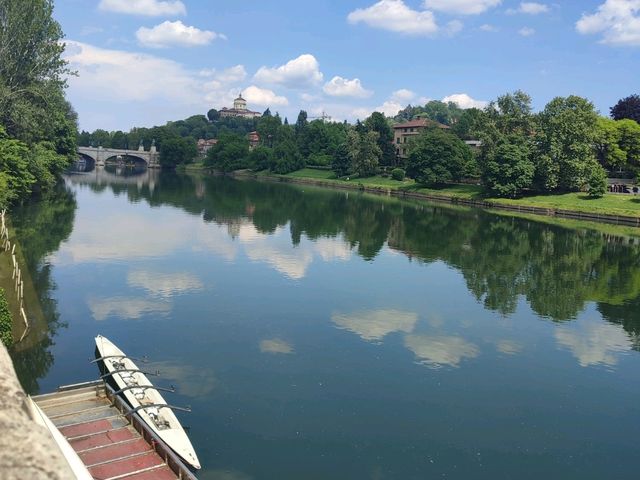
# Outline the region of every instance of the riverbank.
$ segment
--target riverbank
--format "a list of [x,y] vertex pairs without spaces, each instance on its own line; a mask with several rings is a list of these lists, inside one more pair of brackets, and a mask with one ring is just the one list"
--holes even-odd
[[[477,185],[454,185],[439,189],[431,189],[417,185],[413,180],[398,181],[390,178],[376,177],[348,180],[332,178],[334,174],[329,170],[304,169],[285,175],[280,175],[262,172],[240,171],[234,172],[233,176],[294,183],[363,191],[379,194],[451,203],[489,209],[496,209],[522,213],[599,222],[640,227],[640,196],[608,194],[599,199],[590,199],[585,193],[571,193],[556,195],[542,195],[526,197],[519,199],[485,198],[482,194],[482,188]],[[207,172],[211,170],[195,166],[186,171]]]

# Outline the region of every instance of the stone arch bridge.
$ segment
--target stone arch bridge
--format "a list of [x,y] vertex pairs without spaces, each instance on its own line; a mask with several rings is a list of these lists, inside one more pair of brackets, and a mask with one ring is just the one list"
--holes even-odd
[[83,157],[87,157],[93,160],[97,166],[104,166],[107,160],[117,158],[118,156],[125,157],[125,156],[139,159],[145,162],[148,168],[160,168],[159,157],[159,153],[153,145],[149,151],[145,151],[141,145],[138,150],[118,149],[98,147],[78,147],[78,153]]

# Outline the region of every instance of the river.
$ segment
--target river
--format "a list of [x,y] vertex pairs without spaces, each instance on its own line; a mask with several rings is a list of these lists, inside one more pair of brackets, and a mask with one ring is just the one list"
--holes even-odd
[[192,414],[180,414],[204,466],[199,478],[207,480],[290,479],[636,479],[640,466],[640,237],[557,220],[537,221],[464,208],[283,184],[163,173],[101,170],[67,177],[65,187],[49,200],[14,211],[13,221],[31,275],[33,331],[12,353],[22,383],[32,393],[53,391],[58,385],[91,380],[99,375],[92,359],[95,335],[104,334],[132,356],[149,356],[148,370],[160,370],[159,385],[175,385],[178,393],[166,395],[172,404],[192,406]]

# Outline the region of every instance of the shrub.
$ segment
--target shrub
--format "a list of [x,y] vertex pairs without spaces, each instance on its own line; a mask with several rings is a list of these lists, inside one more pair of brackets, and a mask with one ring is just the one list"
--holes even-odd
[[9,309],[4,290],[0,288],[0,340],[4,343],[6,347],[10,347],[13,343],[12,328],[12,318]]
[[391,175],[393,179],[399,181],[403,181],[405,177],[405,172],[402,168],[397,168],[392,170]]
[[587,180],[588,192],[589,197],[594,198],[601,198],[605,194],[607,187],[607,175],[604,169],[599,165],[594,165],[591,170],[591,171]]

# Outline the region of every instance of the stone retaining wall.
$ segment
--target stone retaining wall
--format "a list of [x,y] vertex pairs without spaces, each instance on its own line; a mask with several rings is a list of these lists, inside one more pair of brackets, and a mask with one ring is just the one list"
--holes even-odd
[[5,347],[0,342],[0,477],[4,480],[67,480],[75,478],[55,443],[45,428],[38,425],[32,420],[25,404],[26,396],[16,376],[12,362]]

